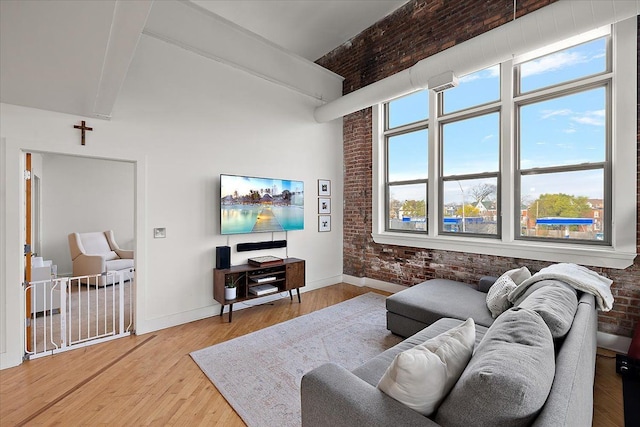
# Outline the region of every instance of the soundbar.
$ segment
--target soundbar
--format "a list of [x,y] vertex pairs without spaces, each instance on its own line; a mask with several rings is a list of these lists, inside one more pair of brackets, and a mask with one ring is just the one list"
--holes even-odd
[[237,243],[237,252],[242,252],[258,250],[270,249],[279,248],[283,248],[287,246],[287,240],[278,240],[274,241],[255,242],[243,243]]

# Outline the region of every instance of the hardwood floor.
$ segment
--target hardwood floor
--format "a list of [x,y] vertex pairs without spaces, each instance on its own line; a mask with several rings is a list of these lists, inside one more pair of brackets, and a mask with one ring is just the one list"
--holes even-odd
[[[21,366],[0,371],[0,426],[12,426],[49,424],[72,425],[209,425],[244,426],[243,422],[189,356],[190,352],[332,305],[370,291],[382,292],[345,284],[338,284],[329,287],[304,293],[301,305],[287,297],[272,303],[233,312],[233,323],[228,323],[226,314],[140,336],[133,336],[23,363]],[[615,355],[599,348],[596,369],[594,426],[623,426],[621,378],[615,373]]]
[[622,380],[620,375],[616,374],[616,361],[614,352],[604,349],[598,348],[596,363],[596,375],[594,387],[594,415],[593,426],[597,427],[604,426],[610,427],[617,426],[624,427],[623,397],[622,388]]

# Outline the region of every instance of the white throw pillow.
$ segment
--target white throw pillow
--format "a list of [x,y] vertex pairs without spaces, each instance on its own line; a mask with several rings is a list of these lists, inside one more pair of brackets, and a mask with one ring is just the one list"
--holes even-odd
[[455,384],[467,365],[472,355],[475,343],[475,323],[471,317],[460,325],[429,340],[413,348],[397,354],[393,361],[384,374],[378,384],[378,388],[383,392],[414,410],[426,416],[432,415]]
[[526,266],[524,266],[519,268],[510,270],[506,272],[498,278],[490,288],[487,294],[486,300],[488,309],[491,311],[493,319],[497,317],[512,306],[512,304],[508,299],[509,293],[525,280],[531,277],[531,273]]
[[488,309],[490,310],[493,318],[496,318],[511,307],[511,303],[508,299],[508,295],[517,287],[512,278],[505,273],[497,279],[495,283],[490,288],[487,293],[486,301]]
[[516,285],[520,285],[523,281],[530,278],[531,274],[527,267],[525,266],[519,268],[510,270],[504,273],[503,275],[508,275],[513,281]]

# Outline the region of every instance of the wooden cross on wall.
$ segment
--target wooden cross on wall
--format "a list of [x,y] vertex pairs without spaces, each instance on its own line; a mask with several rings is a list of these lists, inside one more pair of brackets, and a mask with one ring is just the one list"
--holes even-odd
[[85,131],[93,131],[93,128],[85,126],[86,122],[85,121],[81,121],[81,125],[74,125],[75,130],[76,129],[80,129],[81,131],[81,145],[85,146]]

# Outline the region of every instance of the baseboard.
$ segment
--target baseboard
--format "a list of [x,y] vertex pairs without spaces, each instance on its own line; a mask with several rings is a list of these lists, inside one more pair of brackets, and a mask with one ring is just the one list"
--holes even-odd
[[307,282],[305,288],[300,288],[301,292],[306,292],[312,290],[334,285],[343,281],[343,275],[341,274],[310,282]]
[[147,319],[136,319],[135,326],[135,335],[141,335],[176,326],[183,324],[208,318],[219,314],[219,305],[214,306],[209,306],[192,310],[180,312],[164,316]]
[[[193,310],[137,322],[136,334],[140,335],[183,324],[208,318],[220,316],[220,304],[215,301],[214,305]],[[257,299],[247,300],[240,302],[234,304],[233,312],[258,305],[267,304],[280,299],[289,298],[289,294],[285,291],[261,297]],[[341,275],[306,283],[305,287],[300,288],[300,294],[310,291],[339,283],[341,280]],[[225,320],[230,307],[226,306],[224,312]],[[297,303],[295,290],[293,291],[294,299]]]
[[627,354],[629,348],[631,343],[631,337],[625,337],[607,333],[603,332],[597,332],[597,343],[598,347],[599,347],[611,350],[621,354]]
[[395,293],[408,288],[405,286],[368,278],[364,277],[358,277],[342,274],[342,281],[349,284],[356,286],[364,287],[364,286],[383,291]]
[[2,370],[20,365],[23,361],[22,357],[22,353],[18,352],[4,352],[0,354],[0,370]]

